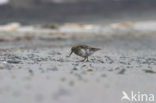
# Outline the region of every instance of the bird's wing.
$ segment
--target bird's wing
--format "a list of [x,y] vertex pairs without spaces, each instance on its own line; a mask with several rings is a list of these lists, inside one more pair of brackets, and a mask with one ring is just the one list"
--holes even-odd
[[88,47],[90,46],[84,45],[79,46],[83,49],[87,49],[91,47]]
[[80,52],[80,53],[82,56],[86,56],[86,50],[85,49],[81,49]]

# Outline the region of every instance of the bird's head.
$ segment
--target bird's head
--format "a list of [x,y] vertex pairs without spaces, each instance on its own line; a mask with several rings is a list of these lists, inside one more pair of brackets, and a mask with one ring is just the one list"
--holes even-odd
[[75,46],[71,48],[71,54],[70,52],[69,56],[69,58],[72,54],[76,49],[76,47]]

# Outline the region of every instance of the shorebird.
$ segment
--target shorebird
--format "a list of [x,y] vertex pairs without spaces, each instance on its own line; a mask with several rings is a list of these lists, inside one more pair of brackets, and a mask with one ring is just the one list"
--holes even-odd
[[94,53],[99,50],[102,50],[99,48],[95,48],[85,45],[75,45],[77,46],[74,46],[71,48],[71,52],[69,56],[69,58],[72,54],[73,53],[74,53],[79,56],[85,58],[82,60],[80,61],[86,61],[84,60],[89,61],[88,58],[88,57]]

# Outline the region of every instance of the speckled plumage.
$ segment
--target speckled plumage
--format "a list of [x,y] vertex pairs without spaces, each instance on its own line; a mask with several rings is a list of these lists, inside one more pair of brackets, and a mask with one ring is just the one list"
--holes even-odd
[[71,52],[69,56],[71,56],[72,53],[76,53],[75,54],[84,58],[82,61],[86,61],[85,60],[89,61],[88,58],[88,57],[94,53],[95,52],[102,49],[98,48],[94,48],[86,45],[75,45],[77,46],[73,46],[71,49]]

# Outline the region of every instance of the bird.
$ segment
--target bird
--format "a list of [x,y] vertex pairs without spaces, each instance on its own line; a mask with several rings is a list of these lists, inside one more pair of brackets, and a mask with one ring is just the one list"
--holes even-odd
[[71,48],[71,52],[69,56],[69,58],[72,54],[73,53],[85,59],[81,60],[83,63],[86,59],[87,63],[89,61],[88,58],[88,57],[94,53],[99,50],[102,50],[100,48],[96,48],[88,46],[88,45],[87,45],[80,44],[76,45]]

